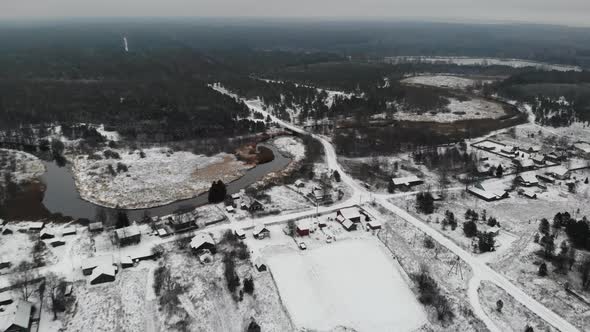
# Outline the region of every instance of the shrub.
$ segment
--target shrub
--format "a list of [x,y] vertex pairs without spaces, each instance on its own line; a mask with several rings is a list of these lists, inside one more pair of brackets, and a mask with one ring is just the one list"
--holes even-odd
[[463,224],[463,230],[465,234],[465,236],[469,238],[473,237],[477,235],[477,226],[475,222],[473,221],[468,221]]
[[251,295],[254,291],[254,283],[252,277],[248,278],[247,277],[244,281],[244,292]]

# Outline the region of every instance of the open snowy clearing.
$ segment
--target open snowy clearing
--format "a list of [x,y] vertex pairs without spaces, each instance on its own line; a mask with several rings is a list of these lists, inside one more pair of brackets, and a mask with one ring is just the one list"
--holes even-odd
[[344,240],[329,245],[306,251],[289,251],[271,255],[268,260],[271,271],[277,283],[279,291],[295,325],[299,328],[328,330],[341,326],[352,328],[358,331],[391,331],[392,327],[397,331],[412,331],[426,323],[426,315],[387,253],[373,242],[365,240]]
[[[230,182],[242,176],[245,170],[253,166],[236,160],[235,156],[223,153],[210,157],[195,154],[188,152],[173,152],[165,148],[151,148],[143,150],[145,158],[140,157],[140,152],[116,150],[122,159],[106,159],[96,160],[85,157],[79,157],[74,160],[72,168],[76,184],[82,198],[96,204],[109,207],[134,208],[146,208],[166,204],[177,200],[190,198],[207,191],[212,181],[220,179],[226,183]],[[109,171],[109,164],[115,171],[119,163],[124,164],[129,170],[118,172],[114,175]]]
[[386,57],[386,61],[393,63],[411,63],[415,62],[430,63],[444,63],[462,65],[470,65],[491,66],[496,65],[514,67],[512,68],[533,67],[544,70],[571,71],[581,71],[581,68],[577,66],[573,66],[556,64],[551,64],[539,62],[517,59],[484,58],[467,57],[435,56],[437,57],[421,56],[397,56],[393,57]]
[[394,113],[394,118],[397,120],[414,121],[430,121],[446,123],[462,120],[479,119],[498,119],[506,114],[504,110],[500,104],[485,100],[480,98],[476,98],[464,101],[453,98],[449,98],[450,104],[446,107],[449,112],[427,113],[418,114],[416,113],[407,111],[403,111]]
[[447,88],[462,89],[466,89],[474,86],[477,82],[488,83],[492,81],[488,80],[477,80],[469,78],[447,75],[423,75],[419,76],[415,76],[411,77],[401,80],[402,83],[423,85],[439,87]]
[[272,144],[276,146],[282,154],[289,155],[295,161],[299,161],[305,158],[305,147],[301,141],[301,140],[291,136],[282,136],[273,140]]

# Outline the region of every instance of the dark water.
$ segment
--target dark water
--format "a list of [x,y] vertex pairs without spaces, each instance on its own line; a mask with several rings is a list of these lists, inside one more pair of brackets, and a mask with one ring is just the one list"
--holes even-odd
[[[49,212],[53,213],[57,213],[74,218],[82,218],[93,219],[96,215],[98,210],[103,209],[109,214],[113,209],[101,207],[81,199],[76,188],[71,171],[68,167],[60,167],[54,162],[44,162],[47,170],[41,179],[46,185],[46,189],[42,203]],[[275,146],[259,144],[272,150],[274,154],[274,159],[270,162],[258,165],[255,167],[246,171],[245,175],[227,185],[228,194],[235,193],[258,181],[269,173],[282,170],[292,161],[279,153]],[[144,209],[140,209],[126,210],[130,220],[137,220],[142,218],[146,211],[152,216],[158,216],[170,214],[180,209],[185,209],[197,207],[208,203],[207,198],[207,192],[194,198],[178,201],[162,206]]]

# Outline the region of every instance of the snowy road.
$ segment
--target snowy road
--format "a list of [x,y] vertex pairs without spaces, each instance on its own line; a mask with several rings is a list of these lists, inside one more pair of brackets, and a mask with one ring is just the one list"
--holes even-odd
[[[474,275],[469,288],[469,299],[476,314],[486,325],[492,331],[500,331],[490,318],[486,315],[482,308],[477,291],[482,280],[487,280],[499,286],[530,310],[554,327],[562,331],[579,331],[576,327],[554,312],[546,307],[524,292],[517,286],[473,255],[462,248],[423,221],[411,215],[403,209],[389,202],[386,195],[373,195],[360,185],[353,178],[343,171],[337,160],[337,155],[333,146],[326,137],[320,135],[312,134],[310,135],[321,142],[324,148],[328,167],[340,173],[342,181],[353,189],[353,195],[346,203],[355,202],[364,196],[365,198],[374,197],[376,203],[410,223],[431,237],[470,265]],[[246,105],[253,110],[262,113],[265,117],[269,116],[276,123],[295,132],[302,134],[309,134],[304,130],[292,124],[279,119],[263,110],[259,101],[245,101]],[[237,97],[221,87],[213,87],[217,91]]]

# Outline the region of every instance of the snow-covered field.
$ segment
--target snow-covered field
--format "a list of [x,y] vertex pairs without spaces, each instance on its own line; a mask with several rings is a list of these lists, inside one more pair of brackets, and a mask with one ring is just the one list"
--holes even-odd
[[502,117],[506,114],[504,110],[500,104],[485,100],[480,98],[476,98],[464,101],[453,98],[449,98],[450,103],[447,107],[449,112],[427,113],[418,114],[413,112],[405,111],[401,111],[394,113],[394,118],[398,120],[415,121],[430,121],[447,123],[461,120],[478,119],[494,119]]
[[386,57],[386,61],[393,63],[410,63],[414,62],[433,63],[445,63],[461,65],[472,65],[491,66],[496,65],[507,66],[516,68],[529,67],[533,67],[544,70],[571,71],[581,71],[581,68],[577,66],[573,66],[556,64],[551,64],[539,62],[517,59],[484,58],[465,57],[439,56],[434,57],[430,56],[396,56],[394,57]]
[[340,326],[352,328],[358,331],[391,331],[393,326],[398,331],[413,331],[427,322],[425,313],[386,251],[370,240],[343,240],[332,244],[306,251],[288,251],[271,255],[268,259],[270,270],[277,283],[281,296],[296,327],[327,331]]
[[[139,151],[115,150],[120,154],[121,159],[105,159],[97,160],[89,159],[85,156],[81,156],[74,159],[72,168],[77,187],[82,198],[96,204],[110,207],[133,208],[143,208],[161,205],[182,199],[190,198],[208,190],[212,181],[220,179],[226,183],[230,182],[242,176],[245,170],[253,166],[239,161],[233,155],[221,153],[211,157],[181,151],[173,152],[165,148],[152,148],[143,150],[146,158],[141,158]],[[128,167],[128,172],[121,171],[114,176],[107,170],[110,164],[116,172],[118,163],[122,163]]]
[[11,172],[12,180],[18,183],[29,181],[41,176],[45,171],[45,167],[41,160],[34,156],[28,153],[16,150],[6,149],[0,149],[0,173],[7,171]]
[[[415,84],[431,86],[447,88],[462,89],[466,89],[474,86],[478,80],[463,77],[447,75],[423,75],[419,76],[415,76],[411,77],[401,80],[402,83]],[[480,82],[487,83],[492,82],[489,80],[483,80]]]
[[282,154],[290,155],[293,161],[299,161],[305,158],[305,147],[301,141],[301,140],[291,136],[282,136],[273,140],[272,144],[276,146]]

